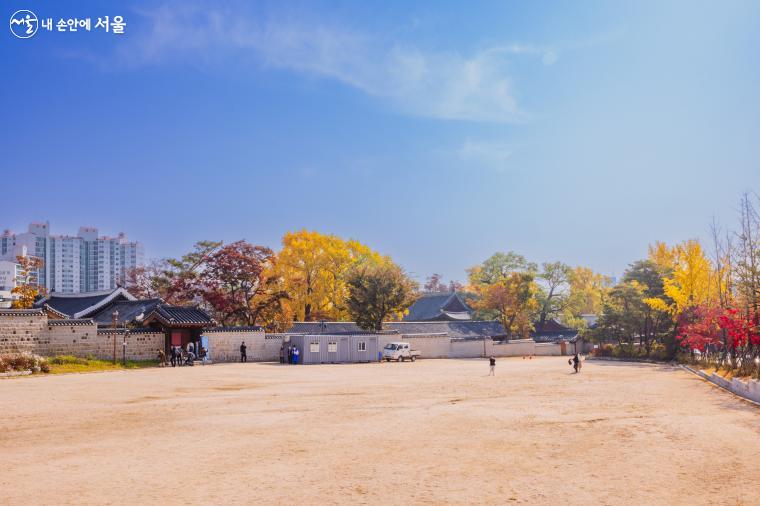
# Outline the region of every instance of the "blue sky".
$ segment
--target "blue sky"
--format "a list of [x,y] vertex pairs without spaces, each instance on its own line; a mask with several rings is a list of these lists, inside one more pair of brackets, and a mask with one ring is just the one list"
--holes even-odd
[[31,40],[16,40],[7,28],[0,38],[0,102],[5,112],[0,140],[0,226],[20,231],[31,220],[49,219],[54,233],[75,233],[79,225],[95,225],[108,235],[121,231],[145,243],[149,257],[179,256],[200,239],[246,240],[276,248],[284,231],[307,228],[357,239],[394,258],[420,280],[434,271],[464,281],[466,269],[497,251],[515,250],[538,262],[560,260],[620,276],[628,263],[645,255],[649,242],[707,238],[711,218],[732,226],[741,192],[760,189],[760,2],[267,2],[38,2],[4,1],[6,20],[18,8],[32,9],[40,18],[124,16],[126,34],[38,32]]

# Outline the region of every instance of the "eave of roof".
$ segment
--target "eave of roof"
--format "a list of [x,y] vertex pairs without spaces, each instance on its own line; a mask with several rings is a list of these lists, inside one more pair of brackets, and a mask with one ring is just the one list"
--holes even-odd
[[31,309],[0,309],[0,316],[40,316],[44,315],[44,311],[40,308],[33,308]]
[[205,330],[204,332],[263,332],[264,328],[260,326],[241,326],[239,327],[216,327]]
[[121,295],[125,297],[127,300],[134,301],[138,299],[127,291],[127,290],[122,287],[120,287],[115,290],[108,296],[103,299],[99,302],[92,306],[84,310],[78,312],[74,314],[74,318],[81,318],[89,315],[96,312],[99,309],[103,307],[112,301],[117,297]]
[[63,319],[69,319],[69,315],[63,313],[57,310],[48,304],[46,302],[42,308],[45,312],[50,313],[51,313],[56,316]]
[[75,326],[90,325],[94,325],[94,321],[88,318],[84,319],[56,319],[48,320],[48,326]]
[[155,320],[166,326],[173,327],[200,327],[209,326],[214,323],[210,316],[201,309],[194,307],[171,306],[159,305],[144,319],[144,323],[148,323]]

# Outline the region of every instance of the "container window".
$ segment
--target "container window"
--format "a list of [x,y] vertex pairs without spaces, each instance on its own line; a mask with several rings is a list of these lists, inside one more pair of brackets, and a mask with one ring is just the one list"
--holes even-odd
[[311,342],[310,345],[310,352],[315,353],[319,353],[320,349],[320,347],[319,342]]
[[337,342],[329,342],[328,345],[328,352],[333,353],[337,353]]
[[364,341],[358,341],[357,346],[358,344],[358,351],[366,351],[366,342]]

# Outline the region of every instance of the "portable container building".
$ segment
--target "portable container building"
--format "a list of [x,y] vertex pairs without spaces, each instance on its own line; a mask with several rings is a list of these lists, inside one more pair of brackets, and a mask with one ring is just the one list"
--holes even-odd
[[379,358],[378,334],[352,335],[305,334],[303,335],[290,335],[288,340],[283,343],[286,347],[290,345],[295,346],[300,350],[299,364],[378,362]]

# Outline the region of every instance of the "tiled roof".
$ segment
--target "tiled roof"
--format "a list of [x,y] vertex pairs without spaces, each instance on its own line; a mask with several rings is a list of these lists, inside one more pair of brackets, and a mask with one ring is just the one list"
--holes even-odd
[[35,307],[42,308],[47,306],[53,309],[57,314],[66,316],[70,318],[80,318],[90,316],[104,305],[115,300],[135,300],[135,297],[122,288],[117,289],[97,292],[90,292],[67,294],[63,294],[53,293],[47,297],[42,299],[35,303]]
[[68,318],[68,315],[57,310],[53,308],[47,304],[44,304],[42,308],[48,315],[48,316],[52,315],[61,318]]
[[208,329],[203,332],[253,332],[262,331],[265,329],[260,326],[239,326],[237,327],[216,327]]
[[561,324],[554,319],[547,319],[541,328],[538,322],[534,325],[537,333],[543,333],[570,332],[574,331],[574,330]]
[[447,293],[429,293],[421,295],[409,308],[408,313],[402,320],[412,322],[425,321],[448,320],[469,320],[471,317],[471,310],[455,292]]
[[312,334],[324,334],[353,333],[364,332],[353,322],[294,322],[290,329],[288,329],[287,333]]
[[213,325],[213,321],[209,315],[201,309],[194,307],[171,306],[167,305],[159,304],[154,309],[143,321],[147,322],[154,319],[168,326],[174,325],[201,326],[208,326]]
[[553,319],[548,319],[540,329],[538,323],[535,324],[536,329],[531,333],[531,337],[537,342],[552,342],[560,340],[565,340],[574,341],[578,336],[578,331],[574,329],[565,326]]
[[[443,321],[421,322],[384,322],[383,327],[383,333],[395,333],[403,335],[446,335],[454,339],[477,339],[485,337],[491,337],[495,338],[504,337],[506,333],[500,323],[496,321],[469,321]],[[353,322],[295,322],[287,333],[339,334],[353,334],[368,333],[361,329]]]
[[463,321],[401,322],[388,322],[384,324],[385,328],[396,330],[401,334],[406,335],[412,335],[437,334],[444,333],[453,339],[478,339],[486,337],[498,338],[506,336],[506,332],[499,321],[478,321],[468,320]]
[[[127,329],[123,327],[115,329],[106,327],[102,327],[97,330],[97,335],[104,335],[115,334],[119,335],[124,334]],[[160,330],[144,327],[139,328],[129,328],[128,330],[130,334],[140,333],[141,334],[153,333],[154,334],[159,334],[164,333]]]
[[54,319],[48,320],[48,326],[70,326],[87,325],[91,325],[94,323],[93,319],[88,318],[84,319]]
[[118,325],[128,324],[138,322],[137,317],[141,315],[143,320],[149,315],[162,300],[158,298],[152,299],[143,299],[131,301],[120,300],[107,305],[95,314],[94,313],[93,318],[100,326],[110,326],[112,322],[112,313],[118,310]]

